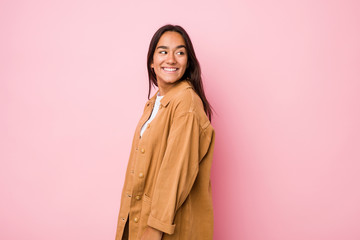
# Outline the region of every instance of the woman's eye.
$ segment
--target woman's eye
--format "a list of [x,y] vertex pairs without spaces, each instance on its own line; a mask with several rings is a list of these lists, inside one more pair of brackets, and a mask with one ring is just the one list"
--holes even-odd
[[162,54],[166,54],[167,52],[165,51],[161,51],[158,53]]
[[184,55],[185,53],[183,52],[179,52],[176,54],[180,55]]

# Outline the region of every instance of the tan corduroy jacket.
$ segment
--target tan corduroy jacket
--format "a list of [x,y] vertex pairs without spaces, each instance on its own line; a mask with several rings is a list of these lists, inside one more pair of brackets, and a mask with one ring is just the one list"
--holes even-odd
[[157,93],[146,103],[143,114],[136,128],[135,135],[133,141],[124,184],[122,194],[116,234],[116,240],[121,240],[127,219],[129,226],[129,240],[139,240],[145,228],[149,226],[164,232],[162,239],[167,240],[211,240],[213,233],[213,212],[211,191],[210,174],[213,155],[215,133],[204,111],[202,101],[193,89],[190,82],[184,80],[179,82],[168,91],[161,100],[158,113],[140,138],[140,129],[150,116],[154,105]]

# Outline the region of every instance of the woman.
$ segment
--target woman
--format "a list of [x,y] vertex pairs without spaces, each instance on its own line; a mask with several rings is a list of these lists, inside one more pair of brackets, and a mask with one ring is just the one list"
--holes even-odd
[[157,240],[161,239],[200,240],[212,239],[213,229],[213,214],[211,194],[210,172],[214,146],[214,130],[210,123],[212,112],[203,90],[200,67],[198,62],[189,36],[181,26],[165,25],[155,33],[150,43],[147,60],[147,64],[149,79],[149,98],[152,84],[159,88],[155,95],[146,103],[143,114],[137,126],[134,136],[121,199],[116,236],[116,240],[128,239],[133,240]]

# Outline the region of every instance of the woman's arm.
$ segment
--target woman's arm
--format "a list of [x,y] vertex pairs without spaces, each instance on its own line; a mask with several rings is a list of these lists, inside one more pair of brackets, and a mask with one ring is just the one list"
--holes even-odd
[[174,218],[176,212],[186,199],[192,188],[199,170],[200,152],[200,143],[203,144],[201,140],[202,132],[197,116],[194,112],[186,112],[181,115],[174,118],[170,131],[165,152],[156,181],[153,193],[151,209],[147,225],[168,234],[173,234],[175,230]]

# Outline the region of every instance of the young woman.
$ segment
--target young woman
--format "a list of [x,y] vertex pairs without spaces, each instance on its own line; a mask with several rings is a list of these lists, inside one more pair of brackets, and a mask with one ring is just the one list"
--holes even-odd
[[116,234],[116,240],[128,239],[133,240],[168,240],[172,239],[183,240],[205,240],[212,239],[213,231],[213,213],[211,191],[210,174],[214,145],[214,130],[210,123],[212,113],[210,105],[205,96],[202,83],[200,66],[195,54],[192,43],[187,33],[182,27],[175,25],[165,25],[155,33],[150,43],[147,60],[147,64],[149,79],[149,98],[152,84],[158,87],[156,94],[145,104],[144,112],[136,128],[134,136],[122,194]]

